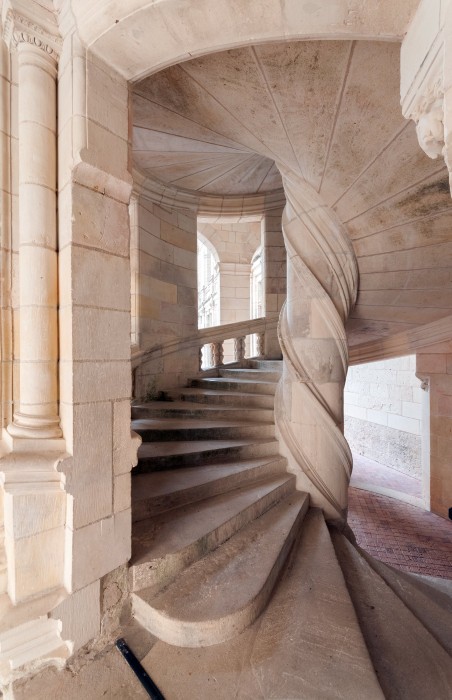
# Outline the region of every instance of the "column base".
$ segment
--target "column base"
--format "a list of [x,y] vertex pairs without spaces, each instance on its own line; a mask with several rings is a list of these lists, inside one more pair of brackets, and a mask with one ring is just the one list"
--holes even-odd
[[0,635],[0,682],[5,686],[29,672],[51,665],[63,668],[70,653],[68,646],[60,637],[60,622],[46,617],[42,617],[24,624]]
[[13,421],[7,428],[7,433],[14,438],[33,439],[37,440],[48,439],[57,439],[62,437],[62,433],[58,416],[35,416],[18,412],[14,414]]

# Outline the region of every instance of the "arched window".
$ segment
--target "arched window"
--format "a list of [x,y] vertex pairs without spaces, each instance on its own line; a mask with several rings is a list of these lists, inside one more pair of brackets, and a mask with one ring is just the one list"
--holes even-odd
[[219,262],[218,255],[210,242],[198,232],[197,259],[198,289],[198,328],[204,328],[220,324],[220,295]]
[[250,285],[250,319],[259,318],[264,315],[263,302],[263,276],[262,253],[262,247],[260,246],[254,254],[251,262]]

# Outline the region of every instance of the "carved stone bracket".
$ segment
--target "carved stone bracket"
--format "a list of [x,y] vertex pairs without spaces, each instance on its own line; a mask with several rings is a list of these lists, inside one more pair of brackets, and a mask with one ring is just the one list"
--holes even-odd
[[412,116],[416,123],[416,131],[419,143],[426,155],[433,159],[444,154],[445,141],[444,132],[444,95],[441,84],[442,82],[439,78],[435,84],[422,99]]

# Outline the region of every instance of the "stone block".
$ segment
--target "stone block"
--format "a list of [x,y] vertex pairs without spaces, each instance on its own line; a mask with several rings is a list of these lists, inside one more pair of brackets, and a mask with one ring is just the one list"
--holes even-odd
[[386,411],[380,411],[372,409],[367,409],[366,419],[369,421],[377,424],[386,426],[389,422],[389,418]]
[[91,247],[116,255],[129,256],[129,214],[127,204],[113,199],[104,193],[74,183],[72,187],[72,224],[71,241],[87,247]]
[[119,475],[114,478],[114,503],[113,505],[115,513],[131,508],[131,474],[129,473]]
[[407,417],[419,420],[423,419],[422,418],[422,405],[417,402],[412,402],[402,401],[402,415]]
[[113,420],[111,402],[91,404],[83,404],[74,406],[73,415],[73,466],[67,478],[67,489],[74,499],[73,506],[73,527],[78,528],[111,515],[113,502],[112,467],[112,428]]
[[174,262],[175,264],[184,268],[192,270],[196,270],[197,264],[197,258],[196,253],[182,249],[176,248],[174,250]]
[[73,362],[73,399],[75,403],[88,403],[131,398],[131,376],[130,361],[100,361],[80,362]]
[[73,333],[72,354],[73,360],[127,360],[130,356],[130,312],[107,309],[98,309],[74,306],[72,315]]
[[142,239],[146,237],[146,233],[150,234],[154,237],[160,238],[160,228],[162,223],[161,219],[156,216],[153,211],[141,205],[141,199],[140,201],[138,219],[138,223],[140,239],[140,243],[141,245]]
[[140,275],[139,278],[139,286],[141,295],[149,298],[174,304],[177,304],[177,286],[148,276]]
[[9,576],[13,582],[12,587],[8,590],[14,603],[24,600],[38,594],[62,586],[64,559],[64,527],[59,527],[23,538],[14,542],[14,551],[10,548],[7,540],[7,551]]
[[73,118],[74,128],[85,128],[87,133],[86,138],[90,146],[86,153],[89,157],[89,162],[96,168],[103,173],[109,174],[118,179],[126,181],[129,179],[127,168],[128,162],[128,140],[118,136],[94,121],[85,117],[80,117],[77,116]]
[[30,492],[5,492],[3,496],[6,517],[4,523],[5,533],[15,540],[30,537],[49,530],[54,530],[64,526],[66,511],[66,496],[64,491],[59,489],[55,485],[52,490],[33,491],[30,486]]
[[196,253],[197,249],[197,242],[196,231],[190,231],[188,232],[180,228],[165,222],[161,222],[160,233],[161,239],[179,248]]
[[108,125],[108,129],[125,141],[128,139],[128,89],[127,82],[119,74],[114,72],[105,65],[101,65],[100,60],[86,60],[87,87],[86,92],[86,111],[89,118],[99,124]]
[[443,354],[435,354],[419,353],[417,356],[417,365],[416,369],[417,373],[434,374],[447,373],[447,355]]
[[66,641],[71,641],[71,653],[74,653],[83,646],[98,635],[100,630],[100,582],[97,580],[91,584],[75,592],[69,597],[52,610],[51,618],[60,620],[62,624],[61,637]]
[[84,306],[88,306],[130,311],[130,269],[128,259],[95,250],[73,245],[71,255],[71,265],[72,283],[71,298],[66,302]]
[[410,433],[414,435],[420,435],[420,424],[419,420],[393,414],[388,414],[388,426],[401,431]]
[[118,401],[113,404],[113,468],[115,476],[125,474],[130,472],[132,468],[137,462],[137,450],[141,440],[136,436],[131,437],[131,414],[130,401],[126,400],[124,401]]
[[83,528],[75,530],[73,536],[73,589],[78,590],[99,579],[117,567],[129,560],[131,553],[131,512],[129,508],[106,519],[102,519]]

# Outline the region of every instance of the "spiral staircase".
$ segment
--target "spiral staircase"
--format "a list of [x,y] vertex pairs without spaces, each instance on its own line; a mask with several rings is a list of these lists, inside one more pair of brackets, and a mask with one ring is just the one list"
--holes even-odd
[[133,480],[133,550],[130,573],[134,616],[158,640],[142,663],[167,698],[406,698],[449,698],[452,687],[452,587],[450,583],[402,573],[375,560],[355,546],[352,535],[327,526],[321,509],[309,506],[309,495],[298,490],[275,438],[274,403],[278,381],[283,377],[282,362],[247,360],[239,367],[218,369],[218,376],[192,379],[189,387],[168,393],[169,400],[135,404],[133,426],[143,439]]
[[[307,42],[249,47],[193,59],[149,77],[134,85],[133,161],[142,179],[160,183],[159,200],[171,206],[190,201],[217,203],[240,216],[247,196],[273,194],[283,187],[286,204],[281,224],[287,253],[287,299],[278,324],[283,363],[248,362],[234,368],[219,368],[216,376],[194,377],[188,387],[170,392],[171,402],[134,406],[134,428],[144,437],[133,485],[134,535],[130,576],[135,617],[157,640],[143,663],[168,698],[313,699],[449,699],[452,695],[452,601],[450,584],[400,573],[370,558],[356,546],[346,525],[348,485],[353,462],[343,434],[343,392],[348,362],[348,345],[391,335],[402,321],[405,331],[418,323],[418,310],[406,295],[400,270],[411,276],[413,239],[424,245],[411,223],[423,217],[451,207],[426,186],[419,191],[419,182],[438,184],[445,174],[420,154],[413,126],[403,122],[399,102],[398,47],[382,42]],[[392,229],[407,225],[404,235],[392,236]],[[387,287],[379,297],[374,278]]]

